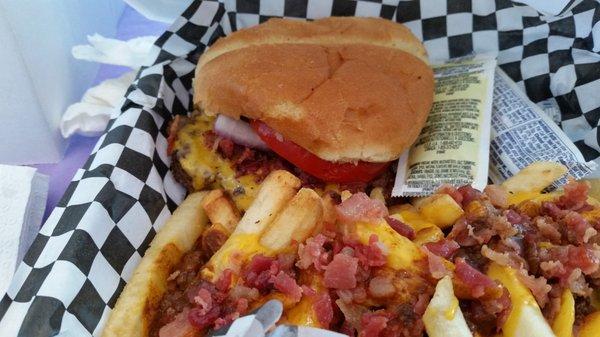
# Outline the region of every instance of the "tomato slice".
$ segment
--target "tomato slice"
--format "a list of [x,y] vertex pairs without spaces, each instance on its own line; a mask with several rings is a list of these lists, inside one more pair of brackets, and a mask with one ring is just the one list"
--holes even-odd
[[285,139],[274,130],[264,123],[254,119],[250,124],[260,137],[273,151],[299,168],[308,173],[326,182],[345,183],[361,182],[366,183],[370,181],[379,175],[389,166],[391,162],[381,163],[376,163],[360,161],[356,164],[352,163],[337,163],[324,160],[315,155],[293,142]]

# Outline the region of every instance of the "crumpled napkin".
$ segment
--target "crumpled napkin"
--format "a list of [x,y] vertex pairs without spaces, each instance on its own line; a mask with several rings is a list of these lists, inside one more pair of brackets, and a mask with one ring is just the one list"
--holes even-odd
[[72,47],[72,55],[78,59],[114,65],[124,66],[134,69],[118,78],[105,80],[98,85],[87,90],[80,102],[75,103],[68,107],[61,119],[60,128],[63,137],[67,138],[74,134],[78,134],[86,136],[96,136],[104,132],[111,115],[121,106],[126,91],[135,78],[137,71],[140,67],[149,65],[153,62],[150,57],[150,50],[157,37],[153,36],[140,37],[125,41],[103,37],[97,33],[88,37],[89,45],[80,45]]

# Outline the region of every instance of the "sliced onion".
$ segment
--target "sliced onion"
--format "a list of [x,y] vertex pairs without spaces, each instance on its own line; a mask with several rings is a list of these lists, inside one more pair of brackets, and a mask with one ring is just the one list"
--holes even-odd
[[255,132],[248,123],[241,120],[237,120],[227,116],[219,114],[215,122],[214,130],[216,134],[222,137],[230,139],[237,144],[259,149],[264,150],[269,150],[269,148]]

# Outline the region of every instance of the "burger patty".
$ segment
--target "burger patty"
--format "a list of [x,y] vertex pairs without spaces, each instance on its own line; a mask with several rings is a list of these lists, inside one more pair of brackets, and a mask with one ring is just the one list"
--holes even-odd
[[392,165],[379,177],[367,184],[361,183],[331,185],[304,172],[273,152],[257,150],[235,143],[229,139],[220,137],[212,130],[213,118],[197,112],[182,123],[178,123],[169,131],[174,135],[171,169],[175,179],[179,182],[190,192],[212,188],[224,188],[232,197],[240,209],[245,210],[253,198],[260,183],[270,172],[280,169],[288,170],[301,179],[303,186],[321,190],[332,190],[337,191],[348,190],[352,192],[369,192],[377,187],[381,188],[384,197],[391,202],[391,192],[394,181],[396,166]]

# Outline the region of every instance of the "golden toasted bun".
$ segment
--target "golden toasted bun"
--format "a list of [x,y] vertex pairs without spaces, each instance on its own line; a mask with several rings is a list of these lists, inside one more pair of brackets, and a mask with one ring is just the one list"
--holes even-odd
[[185,253],[190,251],[206,226],[208,221],[202,206],[202,202],[207,192],[197,192],[189,195],[177,209],[156,236],[121,294],[103,330],[102,337],[145,337],[149,335],[150,324],[154,319],[154,315],[162,297],[166,290],[169,275]]
[[208,114],[220,113],[236,118],[242,116],[263,121],[284,136],[325,160],[346,162],[359,160],[375,162],[385,162],[395,159],[414,142],[425,122],[433,99],[433,73],[427,63],[425,48],[405,26],[378,18],[349,18],[333,17],[310,22],[272,19],[263,24],[236,32],[219,40],[200,58],[196,71],[194,94],[194,104]]

